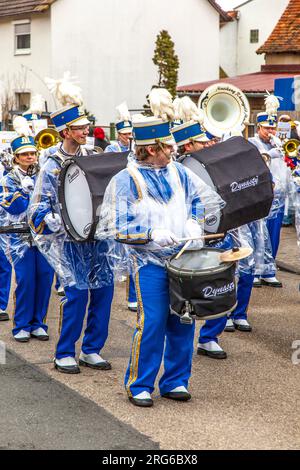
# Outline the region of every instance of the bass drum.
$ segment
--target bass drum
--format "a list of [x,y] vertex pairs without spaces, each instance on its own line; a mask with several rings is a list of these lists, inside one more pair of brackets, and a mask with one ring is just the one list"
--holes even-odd
[[62,217],[66,231],[73,240],[81,242],[93,240],[99,217],[100,209],[105,190],[110,181],[113,176],[126,167],[127,163],[128,152],[120,153],[106,153],[70,158],[65,161],[59,177],[59,186],[58,194]]
[[225,263],[220,260],[220,255],[224,250],[212,248],[206,248],[199,250],[186,250],[177,260],[175,255],[166,263],[169,279],[170,309],[172,313],[179,315],[184,322],[184,318],[193,318],[202,320],[215,319],[226,315],[234,310],[237,304],[236,284],[235,275],[235,262]]
[[256,220],[262,219],[268,215],[273,201],[272,175],[256,147],[241,137],[233,137],[209,148],[182,157],[179,161],[192,171],[217,192],[226,203],[225,207],[218,213],[210,214],[205,218],[205,231],[209,233],[225,232]]

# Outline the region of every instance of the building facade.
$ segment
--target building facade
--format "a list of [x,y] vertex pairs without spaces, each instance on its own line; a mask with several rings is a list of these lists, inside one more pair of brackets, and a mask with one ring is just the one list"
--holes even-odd
[[[10,83],[15,95],[15,106],[21,108],[26,106],[30,94],[41,93],[47,101],[49,111],[53,111],[55,104],[42,81],[44,77],[60,78],[65,71],[70,71],[72,76],[76,76],[83,90],[83,97],[87,110],[96,116],[97,123],[104,125],[116,119],[115,107],[125,100],[131,110],[141,109],[153,84],[157,83],[157,70],[152,61],[154,53],[156,36],[163,29],[167,30],[175,44],[175,50],[180,62],[179,84],[199,80],[207,80],[219,78],[219,23],[221,10],[213,0],[153,0],[149,1],[127,0],[126,5],[120,0],[29,0],[8,0],[5,7],[0,7],[0,42],[5,45],[0,77],[3,81],[10,74]],[[20,74],[23,82],[18,84]],[[209,43],[209,51],[204,47]]]
[[224,23],[221,28],[220,35],[220,65],[228,77],[250,73],[259,72],[262,66],[265,62],[263,56],[256,54],[257,49],[262,46],[269,36],[289,3],[289,0],[249,0],[243,2],[234,9],[233,21]]

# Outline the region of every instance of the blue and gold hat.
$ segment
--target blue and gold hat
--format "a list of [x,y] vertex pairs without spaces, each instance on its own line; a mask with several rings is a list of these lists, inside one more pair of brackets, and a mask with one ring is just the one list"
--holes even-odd
[[65,129],[70,126],[78,126],[87,125],[91,123],[86,116],[82,114],[80,110],[78,105],[70,105],[62,108],[51,114],[50,117],[57,131],[59,132]]
[[30,136],[26,137],[27,136],[17,136],[11,143],[11,147],[14,154],[19,154],[29,152],[36,152],[38,151],[35,145],[34,137]]
[[124,120],[126,121],[118,121],[116,124],[116,128],[117,132],[122,133],[131,133],[132,131],[132,121],[128,120],[129,121]]
[[275,128],[277,125],[277,115],[273,114],[271,116],[266,113],[267,112],[262,112],[257,114],[257,124],[263,127],[271,127]]
[[26,120],[30,122],[34,120],[39,120],[43,117],[40,114],[32,113],[29,111],[28,112],[24,112],[22,115]]
[[177,145],[181,146],[192,141],[204,142],[208,142],[210,140],[204,130],[201,126],[199,122],[193,121],[192,120],[182,124],[172,127],[171,131],[175,140]]
[[140,121],[133,122],[133,137],[136,145],[153,145],[159,143],[164,143],[168,145],[174,145],[174,140],[171,133],[170,126],[170,122],[154,117],[145,118],[144,120]]

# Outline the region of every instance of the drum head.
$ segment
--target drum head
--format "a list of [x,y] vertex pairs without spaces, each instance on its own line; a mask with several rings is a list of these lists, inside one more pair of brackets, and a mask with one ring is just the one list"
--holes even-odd
[[93,217],[93,206],[91,192],[86,178],[84,173],[76,163],[71,163],[66,170],[63,183],[64,197],[62,204],[63,219],[64,219],[67,231],[77,240],[87,240],[92,229]]
[[169,263],[170,269],[180,272],[200,272],[210,270],[215,270],[224,269],[225,263],[220,260],[220,255],[224,250],[210,249],[202,249],[200,250],[188,250],[183,253],[178,259],[172,258]]

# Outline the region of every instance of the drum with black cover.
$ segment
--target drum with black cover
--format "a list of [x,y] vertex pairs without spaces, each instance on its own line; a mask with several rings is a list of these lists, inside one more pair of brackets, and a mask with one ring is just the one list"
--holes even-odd
[[219,318],[226,315],[235,309],[237,302],[235,271],[235,262],[221,262],[220,255],[224,250],[212,248],[205,248],[200,250],[186,250],[177,260],[175,255],[168,260],[166,267],[168,272],[169,282],[170,306],[171,312],[180,316],[183,323],[190,323],[192,318],[203,320]]

